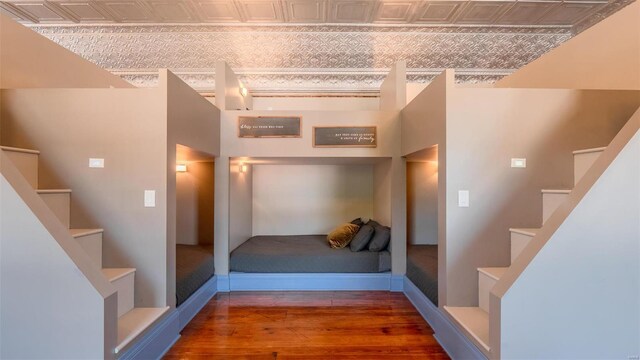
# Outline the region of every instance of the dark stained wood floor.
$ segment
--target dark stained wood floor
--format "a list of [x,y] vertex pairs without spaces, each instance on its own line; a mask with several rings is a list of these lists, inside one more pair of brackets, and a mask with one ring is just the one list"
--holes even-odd
[[183,331],[182,336],[165,357],[165,359],[235,359],[239,358],[248,359],[448,359],[447,355],[433,337],[433,331],[402,293],[378,292],[234,292],[216,295]]

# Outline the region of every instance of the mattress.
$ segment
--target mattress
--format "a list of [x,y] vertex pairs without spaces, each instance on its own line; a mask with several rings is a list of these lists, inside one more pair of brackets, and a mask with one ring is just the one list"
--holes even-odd
[[214,268],[213,245],[206,246],[196,245],[182,245],[178,244],[176,247],[176,306],[180,305],[187,299],[214,275]]
[[410,245],[407,250],[407,278],[437,306],[438,304],[438,249],[437,245]]
[[266,273],[373,273],[390,271],[391,257],[389,251],[374,252],[364,251],[352,252],[348,246],[342,249],[333,249],[327,244],[326,235],[297,235],[295,236],[254,236],[231,252],[230,259],[230,270],[237,272]]

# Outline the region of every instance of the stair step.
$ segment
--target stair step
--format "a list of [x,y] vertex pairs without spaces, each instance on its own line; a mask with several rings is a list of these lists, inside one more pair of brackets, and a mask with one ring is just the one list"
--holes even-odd
[[545,189],[541,190],[543,199],[543,225],[557,208],[565,201],[569,194],[570,194],[571,190],[554,190]]
[[122,352],[127,346],[160,318],[164,314],[169,310],[169,307],[163,307],[159,308],[135,308],[118,318],[118,328],[117,345],[115,349],[115,354]]
[[574,158],[574,185],[578,183],[579,181],[590,168],[606,148],[607,147],[600,147],[598,148],[586,149],[573,152]]
[[511,232],[511,263],[515,262],[514,261],[528,244],[531,239],[535,236],[539,229],[535,228],[512,228],[508,230]]
[[94,262],[98,268],[102,268],[102,245],[103,229],[70,229],[71,236],[76,239],[78,243]]
[[70,227],[70,203],[71,189],[38,189],[37,192],[43,200],[53,212],[60,221],[68,228]]
[[0,146],[0,150],[6,153],[6,154],[20,172],[34,189],[37,189],[38,185],[38,163],[39,151],[35,150],[24,149],[4,146]]
[[445,311],[459,324],[462,329],[467,335],[486,356],[490,359],[489,332],[489,317],[488,313],[478,307],[454,307],[444,306]]
[[478,291],[479,307],[488,313],[489,311],[489,298],[490,292],[493,287],[508,268],[509,267],[484,267],[482,268],[478,268]]
[[135,268],[104,268],[102,271],[103,275],[112,283],[117,290],[118,316],[119,317],[132,310],[134,306],[134,294]]

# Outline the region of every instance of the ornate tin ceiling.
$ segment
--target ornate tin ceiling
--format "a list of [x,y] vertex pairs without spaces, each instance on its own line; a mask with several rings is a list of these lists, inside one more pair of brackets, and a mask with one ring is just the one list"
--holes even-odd
[[376,91],[388,68],[397,60],[407,60],[409,82],[427,82],[444,68],[456,68],[458,82],[479,82],[494,81],[514,71],[567,40],[575,33],[584,29],[628,4],[632,0],[538,1],[307,0],[107,1],[54,0],[48,1],[13,0],[0,2],[3,11],[56,42],[139,86],[152,86],[156,81],[158,68],[170,68],[195,88],[205,92],[213,89],[215,62],[226,60],[253,92],[363,92]]

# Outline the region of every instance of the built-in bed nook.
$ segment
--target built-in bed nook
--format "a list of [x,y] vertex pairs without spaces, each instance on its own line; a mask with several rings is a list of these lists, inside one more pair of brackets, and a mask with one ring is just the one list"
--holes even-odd
[[212,156],[178,144],[176,151],[176,292],[176,306],[180,306],[184,302],[210,279],[214,276],[214,229],[212,220],[214,216],[214,189],[215,175],[214,160]]
[[406,172],[407,210],[407,265],[406,276],[427,298],[437,306],[438,302],[438,148],[435,146],[407,156]]
[[[231,160],[230,203],[230,265],[231,279],[236,274],[263,274],[267,273],[294,274],[314,273],[319,274],[363,274],[380,273],[389,274],[391,267],[389,215],[390,214],[388,173],[391,160],[387,158],[244,158]],[[332,236],[333,243],[329,242],[328,235]]]

